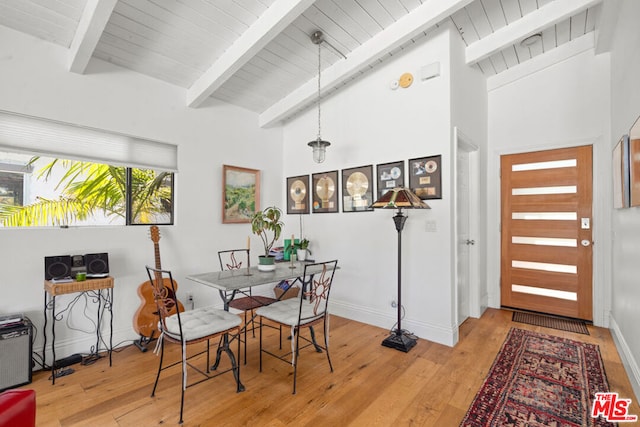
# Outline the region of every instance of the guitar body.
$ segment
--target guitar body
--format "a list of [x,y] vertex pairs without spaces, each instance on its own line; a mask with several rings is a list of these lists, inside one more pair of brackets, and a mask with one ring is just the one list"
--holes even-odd
[[[137,292],[142,302],[135,314],[134,319],[134,329],[141,337],[145,337],[151,339],[158,336],[159,332],[158,327],[158,313],[153,294],[152,285],[150,281],[146,281],[139,286]],[[167,291],[167,296],[173,298],[174,294],[171,287],[171,284],[168,279],[164,279],[163,284]],[[180,312],[184,311],[184,307],[180,301],[178,301],[178,309]],[[173,285],[177,288],[177,283],[174,279]],[[175,314],[175,310],[171,313]]]
[[[158,324],[159,318],[153,292],[151,281],[146,281],[138,287],[137,293],[141,300],[141,304],[134,315],[133,323],[134,329],[141,337],[140,344],[150,341],[159,335]],[[161,269],[159,246],[158,242],[160,238],[159,231],[157,226],[151,226],[150,230],[151,238],[154,244],[155,265],[157,269]],[[174,279],[172,288],[170,280],[165,278],[163,284],[167,292],[167,296],[173,298],[175,295],[173,290],[178,288],[178,284]],[[184,311],[184,307],[180,301],[177,301],[177,308],[180,312]],[[136,343],[143,352],[147,349]]]

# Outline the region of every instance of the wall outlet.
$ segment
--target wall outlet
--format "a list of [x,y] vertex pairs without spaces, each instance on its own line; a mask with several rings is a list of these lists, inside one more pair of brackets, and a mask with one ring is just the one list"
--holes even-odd
[[189,303],[193,303],[193,295],[191,293],[187,293],[187,300]]

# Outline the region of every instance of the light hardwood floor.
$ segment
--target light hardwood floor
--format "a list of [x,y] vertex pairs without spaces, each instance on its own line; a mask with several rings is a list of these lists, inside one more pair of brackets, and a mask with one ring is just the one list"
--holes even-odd
[[[241,365],[241,377],[247,391],[236,393],[232,375],[227,374],[187,389],[184,426],[434,426],[445,427],[458,425],[481,385],[509,329],[514,327],[542,332],[599,345],[611,390],[634,401],[629,413],[640,415],[639,406],[608,330],[589,326],[590,335],[577,334],[511,322],[510,311],[490,309],[479,319],[469,319],[461,326],[459,343],[453,348],[422,340],[407,354],[380,346],[388,331],[335,316],[331,319],[330,347],[334,370],[331,374],[325,356],[308,349],[302,352],[299,362],[297,395],[292,395],[292,366],[265,355],[262,374],[258,368],[258,337],[249,339],[247,365]],[[25,387],[37,390],[37,426],[148,426],[177,424],[180,398],[180,380],[179,367],[173,372],[163,372],[155,398],[150,397],[158,360],[151,350],[142,354],[134,345],[114,354],[112,368],[105,357],[88,366],[74,365],[75,373],[56,379],[55,386],[48,380],[49,372],[35,372],[33,382]],[[277,346],[277,337],[268,327],[265,331],[265,343]],[[179,359],[178,346],[171,344],[169,358]]]

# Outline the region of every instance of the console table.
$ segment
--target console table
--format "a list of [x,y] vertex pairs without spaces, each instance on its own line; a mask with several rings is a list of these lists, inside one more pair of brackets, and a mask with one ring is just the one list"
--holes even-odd
[[93,354],[97,356],[99,351],[99,345],[102,337],[101,330],[104,309],[108,310],[110,315],[109,332],[109,342],[107,349],[109,356],[109,365],[112,366],[113,330],[113,314],[112,310],[114,281],[113,277],[109,276],[104,278],[94,278],[83,281],[75,281],[63,283],[55,283],[51,281],[45,280],[44,285],[44,328],[43,332],[44,340],[42,358],[44,368],[46,366],[47,328],[49,315],[51,319],[51,348],[53,359],[51,365],[52,383],[55,384],[56,373],[55,332],[55,324],[63,319],[66,313],[70,310],[81,295],[69,302],[64,308],[56,310],[56,296],[75,293],[85,294],[91,302],[97,304],[96,345]]

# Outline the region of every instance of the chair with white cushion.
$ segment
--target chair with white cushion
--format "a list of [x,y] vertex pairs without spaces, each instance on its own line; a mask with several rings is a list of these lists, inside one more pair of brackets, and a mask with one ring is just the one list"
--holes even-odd
[[[294,369],[293,382],[293,395],[296,391],[297,365],[300,350],[310,346],[315,346],[317,352],[325,351],[331,373],[333,369],[329,353],[329,321],[328,302],[333,278],[337,264],[337,260],[304,265],[303,290],[298,297],[280,301],[258,309],[256,313],[260,318],[260,371],[262,371],[262,357],[264,353],[292,364]],[[263,348],[263,326],[267,320],[280,326],[287,326],[291,328],[291,351],[284,354],[277,354]],[[324,346],[318,345],[315,341],[315,335],[313,327],[319,324],[323,324]],[[302,337],[301,328],[309,328],[310,338]],[[302,348],[299,342],[303,341]]]
[[[156,347],[156,352],[160,352],[159,366],[151,397],[155,394],[161,372],[180,363],[182,367],[180,418],[179,423],[183,423],[183,414],[185,389],[228,372],[233,372],[236,384],[236,392],[242,392],[244,388],[240,381],[240,369],[232,350],[229,346],[229,334],[239,335],[240,331],[241,317],[216,307],[206,307],[180,312],[175,310],[177,303],[174,280],[170,271],[158,269],[147,266],[146,268],[159,316],[159,328],[160,334]],[[165,342],[181,344],[181,360],[167,365],[163,367]],[[220,338],[217,350],[215,366],[211,368],[210,357],[210,339]],[[232,365],[228,368],[217,372],[217,367],[222,351],[227,354]],[[205,377],[189,384],[187,380],[187,367],[191,367]],[[206,353],[206,367],[202,370],[189,361]],[[205,349],[200,348],[195,354],[187,355],[187,346],[206,341]],[[240,351],[240,341],[238,340],[237,355]]]

